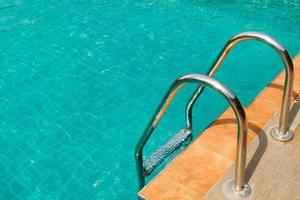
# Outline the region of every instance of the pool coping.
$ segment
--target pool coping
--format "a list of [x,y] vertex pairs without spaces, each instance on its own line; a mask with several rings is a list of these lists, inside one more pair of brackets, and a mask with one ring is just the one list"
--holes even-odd
[[[249,196],[244,199],[251,200],[272,199],[281,200],[300,199],[300,195],[299,191],[300,185],[300,126],[300,96],[298,95],[291,105],[291,112],[289,120],[290,130],[295,134],[292,140],[288,142],[280,142],[274,139],[269,133],[272,128],[278,124],[280,112],[277,112],[274,118],[270,120],[251,143],[248,147],[247,152],[247,172],[246,179],[251,188],[251,192]],[[205,195],[202,199],[207,200],[230,200],[235,199],[225,192],[225,188],[227,183],[234,178],[235,166],[231,165],[225,173],[212,187]]]
[[[234,162],[236,149],[236,122],[234,114],[230,107],[225,112],[190,145],[187,149],[182,152],[175,158],[149,183],[138,193],[139,197],[146,200],[184,200],[201,199],[220,178]],[[264,126],[270,121],[281,106],[284,78],[285,74],[283,70],[256,98],[245,110],[249,121],[248,144],[252,141]],[[300,77],[300,52],[293,60],[295,71],[295,76],[293,94],[294,99],[300,91],[300,78],[298,81],[295,77]]]

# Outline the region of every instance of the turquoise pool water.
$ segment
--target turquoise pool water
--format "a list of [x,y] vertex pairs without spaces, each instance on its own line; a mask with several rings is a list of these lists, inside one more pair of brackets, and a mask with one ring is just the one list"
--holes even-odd
[[[29,0],[1,0],[0,5],[0,56],[1,60],[0,85],[0,199],[41,199],[45,200],[104,199],[136,199],[137,181],[133,153],[134,147],[168,87],[175,78],[187,73],[205,73],[227,39],[239,32],[249,30],[262,31],[275,37],[295,56],[300,49],[300,1],[290,1],[284,4],[277,1],[269,1],[262,3],[229,0],[227,4],[216,1],[204,1],[170,0],[152,1],[60,0],[35,1]],[[245,42],[235,49],[216,76],[233,90],[245,105],[249,104],[262,89],[278,74],[282,66],[281,61],[271,48],[256,42]],[[161,144],[184,126],[184,108],[188,98],[195,86],[188,86],[182,90],[166,114],[146,149],[148,153]],[[228,106],[221,97],[207,90],[195,107],[194,130],[199,133]]]

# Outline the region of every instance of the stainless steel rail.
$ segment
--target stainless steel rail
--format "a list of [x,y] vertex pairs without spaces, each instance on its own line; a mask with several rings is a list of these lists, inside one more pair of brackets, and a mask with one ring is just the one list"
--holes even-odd
[[145,183],[145,177],[143,165],[143,150],[146,143],[152,134],[157,125],[171,102],[175,96],[179,89],[188,83],[200,83],[204,85],[212,88],[223,96],[227,100],[234,111],[235,115],[237,119],[238,126],[237,141],[236,164],[235,175],[235,179],[232,183],[231,181],[232,187],[227,187],[232,189],[231,193],[241,197],[249,195],[251,190],[249,185],[245,183],[245,177],[246,171],[245,164],[246,160],[247,138],[247,122],[246,115],[244,111],[243,107],[236,95],[231,92],[228,88],[216,80],[205,75],[197,74],[189,74],[177,79],[171,86],[166,94],[152,119],[148,125],[144,133],[140,139],[136,147],[135,152],[135,156],[138,175],[140,187],[143,187]]
[[[228,41],[219,54],[217,58],[212,66],[209,70],[208,76],[212,78],[232,48],[239,43],[246,40],[256,40],[265,43],[273,48],[280,56],[284,63],[285,67],[285,74],[284,89],[281,109],[279,123],[278,127],[274,127],[271,131],[271,135],[277,140],[282,141],[287,141],[293,138],[293,133],[289,129],[288,120],[290,113],[290,108],[292,92],[293,87],[294,71],[293,63],[291,58],[287,50],[278,42],[273,38],[265,34],[257,32],[244,32],[234,36]],[[186,111],[186,124],[187,128],[192,129],[192,109],[194,104],[203,91],[204,88],[201,84],[190,100],[187,106]]]

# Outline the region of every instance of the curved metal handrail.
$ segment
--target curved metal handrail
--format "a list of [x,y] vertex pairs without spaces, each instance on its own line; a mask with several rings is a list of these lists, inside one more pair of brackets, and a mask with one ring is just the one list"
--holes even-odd
[[[243,32],[236,35],[230,39],[222,49],[214,63],[209,70],[208,76],[212,78],[232,48],[240,42],[247,40],[257,40],[265,43],[275,49],[280,56],[284,63],[285,67],[285,73],[284,90],[281,109],[279,122],[279,126],[271,130],[272,136],[276,139],[280,141],[287,141],[291,139],[293,135],[291,131],[288,128],[288,120],[290,113],[290,106],[291,102],[293,85],[294,73],[294,69],[292,60],[287,50],[278,42],[273,38],[265,34],[257,32]],[[192,128],[192,109],[194,104],[203,91],[204,87],[200,85],[191,98],[186,108],[186,124],[187,128]]]
[[145,183],[145,179],[143,165],[143,149],[146,143],[152,134],[157,125],[174,97],[181,87],[182,87],[188,83],[200,83],[212,88],[221,94],[222,94],[229,103],[233,110],[237,119],[238,126],[237,141],[236,168],[235,173],[235,179],[234,184],[235,193],[245,193],[244,190],[248,195],[247,190],[250,194],[249,186],[245,182],[245,171],[246,173],[245,164],[246,160],[247,138],[247,122],[246,115],[244,111],[243,107],[236,95],[231,92],[228,88],[216,80],[205,75],[197,74],[189,74],[177,79],[172,85],[165,96],[152,119],[148,125],[144,133],[140,139],[136,147],[135,151],[135,155],[138,175],[140,187],[143,187]]

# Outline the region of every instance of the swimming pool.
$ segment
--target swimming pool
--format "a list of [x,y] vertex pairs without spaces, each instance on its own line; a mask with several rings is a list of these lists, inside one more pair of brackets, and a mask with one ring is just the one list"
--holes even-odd
[[[0,8],[1,58],[0,83],[0,123],[1,127],[0,142],[0,199],[136,199],[137,181],[133,154],[135,145],[167,89],[175,78],[187,73],[205,73],[224,44],[230,37],[239,32],[249,30],[261,31],[271,35],[281,42],[293,56],[300,50],[300,23],[299,2],[279,3],[272,1],[264,3],[237,1],[226,4],[208,1],[190,1],[180,0],[146,1],[64,0],[42,1],[10,0],[1,2]],[[268,47],[256,42],[245,42],[235,48],[215,77],[224,83],[234,91],[245,105],[249,104],[256,96],[278,73],[282,69],[281,59]],[[184,116],[185,105],[194,87],[188,87],[182,90],[171,106],[148,144],[146,151],[149,152],[164,142],[185,125]],[[194,107],[194,131],[199,133],[227,107],[226,102],[218,95],[208,89]]]

